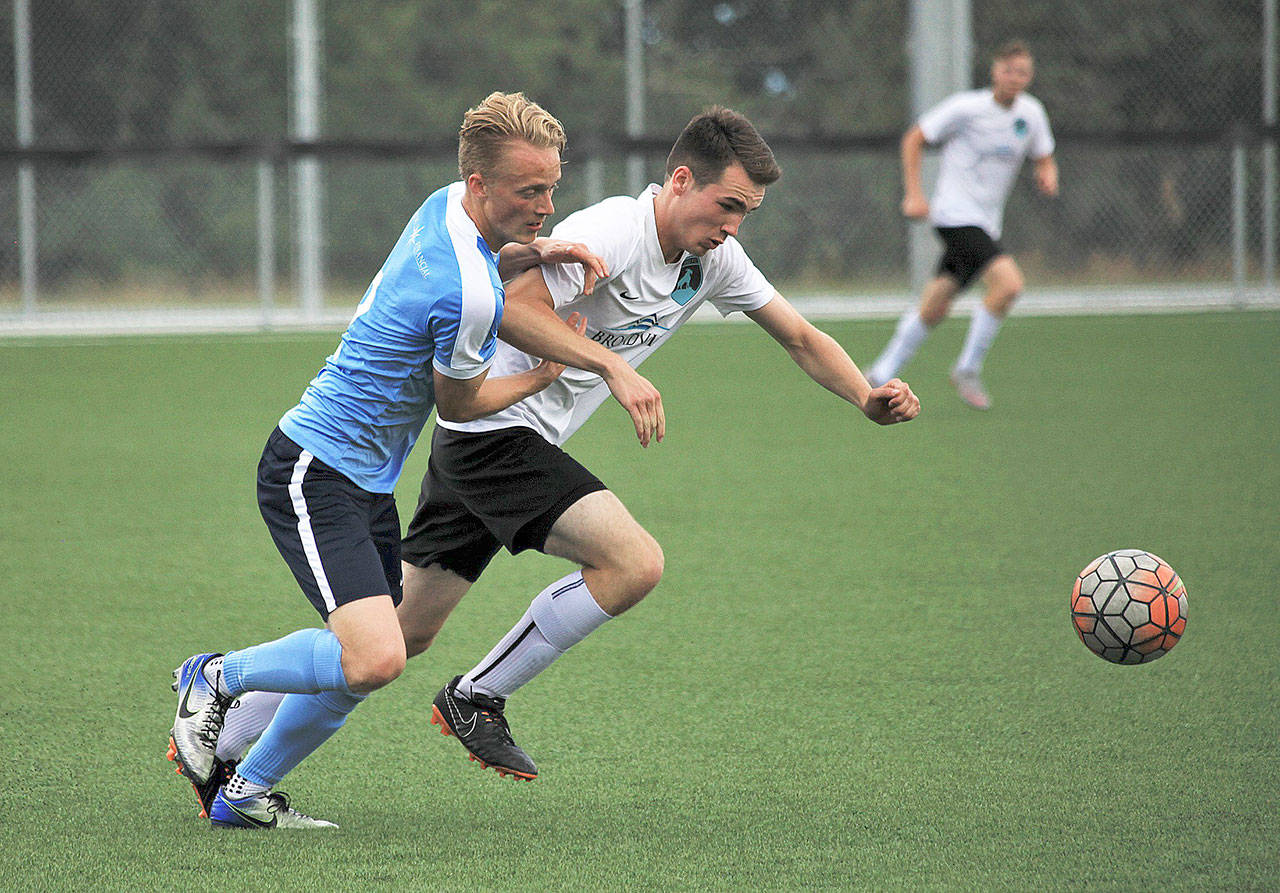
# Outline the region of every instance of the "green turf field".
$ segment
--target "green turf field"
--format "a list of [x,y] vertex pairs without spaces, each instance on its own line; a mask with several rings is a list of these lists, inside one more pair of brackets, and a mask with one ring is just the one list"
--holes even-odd
[[[642,452],[621,409],[608,404],[570,444],[665,546],[667,575],[645,603],[599,631],[512,700],[507,715],[543,774],[531,785],[497,778],[427,724],[431,697],[446,679],[469,668],[566,564],[541,556],[501,557],[457,611],[434,648],[373,699],[283,786],[303,811],[341,823],[341,831],[311,836],[211,832],[163,753],[174,710],[169,671],[192,652],[249,645],[316,622],[260,523],[251,485],[262,441],[334,344],[334,336],[0,342],[0,889],[899,889],[1274,889],[1280,885],[1280,558],[1280,314],[1010,320],[987,366],[996,409],[981,415],[959,404],[945,379],[964,327],[954,320],[927,343],[908,376],[924,404],[916,423],[881,430],[807,380],[755,326],[690,326],[644,368],[665,394],[668,441]],[[1100,552],[1143,547],[1165,557],[1187,582],[1191,614],[1184,642],[1160,662],[1136,668],[1108,665],[1079,644],[1067,614],[1074,574]],[[889,323],[826,324],[857,359],[869,360],[891,331]],[[405,521],[427,456],[413,456],[399,495]]]

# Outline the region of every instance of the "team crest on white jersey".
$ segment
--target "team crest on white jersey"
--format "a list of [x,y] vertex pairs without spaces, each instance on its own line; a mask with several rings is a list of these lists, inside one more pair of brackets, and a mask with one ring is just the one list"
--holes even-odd
[[681,306],[685,305],[695,296],[703,281],[703,274],[701,261],[699,257],[690,254],[683,263],[680,269],[676,286],[671,295],[671,299]]

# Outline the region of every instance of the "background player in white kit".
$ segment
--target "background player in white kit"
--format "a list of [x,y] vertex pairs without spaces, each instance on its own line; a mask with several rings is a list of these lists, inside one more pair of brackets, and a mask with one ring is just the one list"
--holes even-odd
[[[1023,274],[1014,260],[1000,245],[1004,204],[1025,156],[1034,159],[1037,187],[1048,197],[1058,193],[1058,170],[1053,156],[1054,142],[1046,112],[1039,101],[1024,93],[1034,74],[1032,55],[1025,44],[1014,40],[999,48],[992,63],[992,88],[956,93],[922,115],[901,141],[901,155],[904,185],[903,214],[912,219],[930,218],[946,247],[934,278],[926,285],[919,308],[905,313],[885,350],[867,372],[871,382],[886,382],[900,371],[922,343],[930,330],[945,318],[954,297],[979,275],[985,280],[986,292],[982,304],[975,310],[962,351],[952,370],[952,380],[964,402],[978,409],[989,409],[990,399],[980,380],[981,366],[1005,316],[1023,288]],[[941,170],[931,206],[920,183],[924,144],[942,144]]]
[[[723,314],[741,310],[779,341],[805,373],[882,425],[910,420],[920,409],[910,387],[896,379],[874,390],[839,344],[804,320],[757,270],[735,238],[742,220],[762,202],[765,187],[781,175],[771,151],[745,117],[721,107],[697,116],[683,130],[668,158],[666,180],[635,197],[613,197],[571,215],[554,229],[553,238],[584,243],[608,268],[591,293],[592,271],[571,265],[550,265],[507,284],[504,320],[491,374],[505,376],[533,368],[539,361],[519,347],[569,367],[547,388],[507,409],[469,423],[439,422],[432,438],[430,462],[418,507],[402,544],[404,598],[398,610],[409,657],[426,650],[450,613],[503,545],[514,553],[530,548],[569,559],[581,567],[539,592],[515,627],[470,672],[455,678],[435,696],[432,721],[460,740],[481,764],[524,779],[536,778],[536,765],[513,741],[504,715],[505,699],[600,625],[640,601],[660,581],[664,560],[660,546],[598,478],[559,448],[609,395],[611,385],[655,351],[707,300]],[[660,404],[648,418],[631,413],[642,446],[665,432]],[[564,324],[576,312],[587,319],[585,338]],[[254,730],[234,729],[237,739],[251,739]]]

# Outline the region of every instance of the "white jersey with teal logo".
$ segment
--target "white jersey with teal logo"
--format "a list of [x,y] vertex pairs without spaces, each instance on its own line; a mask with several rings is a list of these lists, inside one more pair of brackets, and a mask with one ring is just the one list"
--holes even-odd
[[434,192],[411,218],[383,266],[372,281],[338,347],[295,406],[280,420],[280,428],[288,437],[370,493],[392,493],[404,463],[434,406],[433,369],[451,378],[471,379],[488,368],[494,355],[504,296],[496,258],[461,205],[465,184],[458,182]]
[[1025,157],[1039,159],[1053,154],[1054,142],[1046,112],[1039,101],[1022,92],[1007,109],[996,101],[991,88],[956,93],[922,115],[917,123],[928,143],[943,145],[939,177],[930,205],[930,221],[940,227],[980,226],[995,240],[1001,236],[1004,204]]
[[[674,263],[666,263],[659,245],[654,213],[654,198],[661,188],[652,184],[638,197],[612,197],[572,214],[553,229],[552,237],[585,243],[605,261],[611,276],[598,282],[591,295],[582,295],[583,269],[575,263],[540,268],[562,319],[577,311],[588,319],[587,336],[616,352],[637,368],[707,301],[722,314],[759,309],[771,300],[776,292],[734,237],[700,257],[685,253]],[[532,428],[552,443],[562,445],[610,394],[600,376],[569,367],[551,386],[511,407],[477,421],[462,423],[437,421],[442,427],[462,431],[486,431],[519,426]],[[508,375],[532,368],[538,360],[500,341],[490,375]]]

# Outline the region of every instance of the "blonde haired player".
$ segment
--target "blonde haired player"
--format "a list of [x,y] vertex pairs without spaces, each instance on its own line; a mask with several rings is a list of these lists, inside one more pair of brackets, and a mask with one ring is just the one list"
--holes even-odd
[[[950,375],[963,401],[977,409],[988,410],[991,401],[980,379],[983,361],[1004,319],[1023,287],[1023,272],[1000,244],[1004,204],[1025,157],[1033,158],[1037,187],[1048,197],[1058,193],[1058,169],[1053,156],[1054,140],[1043,104],[1024,92],[1034,76],[1034,63],[1028,46],[1015,40],[1002,46],[993,57],[990,88],[957,93],[925,112],[901,140],[901,158],[904,186],[902,213],[910,219],[930,219],[946,247],[934,278],[926,285],[920,307],[903,315],[889,344],[867,372],[872,383],[886,382],[899,373],[935,326],[945,318],[956,295],[981,275],[987,288],[982,304],[975,310],[964,345]],[[924,144],[942,145],[941,168],[932,203],[926,199],[920,182]]]
[[[560,178],[564,131],[557,120],[522,94],[493,93],[466,114],[459,136],[459,181],[438,189],[416,210],[364,295],[337,348],[267,440],[258,469],[258,503],[276,546],[325,624],[238,651],[194,654],[175,673],[178,707],[171,733],[171,757],[196,789],[214,826],[313,829],[335,826],[296,811],[274,786],[339,728],[362,699],[401,675],[407,652],[396,609],[402,598],[401,533],[393,492],[407,456],[431,412],[458,423],[487,416],[545,389],[564,368],[544,361],[509,375],[490,375],[505,298],[504,281],[538,263],[583,263],[602,273],[601,261],[582,245],[536,239],[553,206],[551,196]],[[265,729],[222,787],[217,745],[231,703],[254,692],[285,693]],[[628,367],[615,375],[614,392],[642,426],[649,426],[659,400],[656,390]]]

